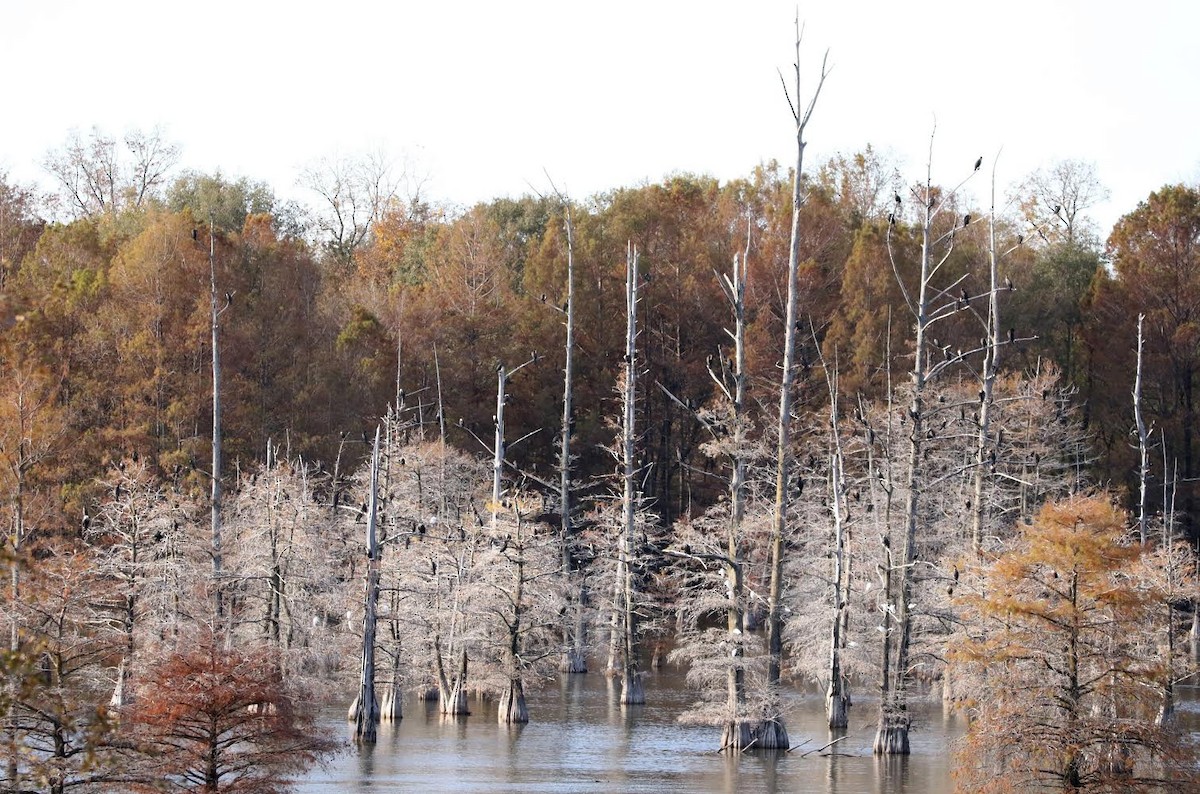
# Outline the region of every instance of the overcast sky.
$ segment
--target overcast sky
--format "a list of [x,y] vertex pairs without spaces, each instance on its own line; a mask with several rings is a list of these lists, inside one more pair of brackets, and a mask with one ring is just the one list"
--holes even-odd
[[[654,0],[464,2],[460,0],[280,2],[214,0],[186,4],[162,0],[9,0],[0,4],[0,68],[5,76],[0,124],[0,167],[22,182],[46,179],[39,162],[75,128],[112,131],[159,126],[182,147],[184,167],[264,180],[285,197],[301,197],[295,182],[300,168],[323,155],[379,149],[417,161],[432,198],[463,204],[545,188],[544,168],[576,197],[684,171],[737,179],[763,160],[791,161],[794,138],[777,71],[791,69],[795,4],[789,0],[726,2]],[[813,79],[827,48],[832,70],[809,130],[811,162],[871,145],[900,159],[907,179],[921,176],[935,119],[934,179],[955,184],[980,154],[989,162],[1003,146],[997,177],[1002,185],[1063,157],[1093,161],[1112,198],[1093,212],[1103,229],[1164,183],[1200,181],[1199,3],[1180,2],[881,2],[831,1],[799,5],[806,28],[800,66]]]

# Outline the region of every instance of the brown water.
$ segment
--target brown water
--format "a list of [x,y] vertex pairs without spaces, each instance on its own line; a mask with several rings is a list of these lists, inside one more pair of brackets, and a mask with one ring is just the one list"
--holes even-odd
[[[651,673],[646,682],[647,707],[621,707],[607,678],[596,673],[570,677],[529,694],[530,724],[512,728],[497,724],[495,703],[472,703],[473,715],[463,718],[441,717],[433,704],[409,700],[401,723],[381,726],[378,744],[373,748],[349,750],[302,780],[298,790],[306,794],[342,792],[653,792],[657,794],[684,792],[809,792],[824,794],[943,794],[950,792],[950,746],[965,728],[961,716],[945,712],[937,699],[915,703],[911,757],[880,761],[870,754],[875,728],[875,703],[860,700],[853,708],[847,737],[827,750],[809,754],[834,738],[825,725],[821,698],[797,694],[789,700],[786,721],[794,747],[790,753],[730,755],[718,753],[719,728],[679,725],[677,717],[693,699],[677,671]],[[348,736],[346,724],[331,714],[329,722]]]

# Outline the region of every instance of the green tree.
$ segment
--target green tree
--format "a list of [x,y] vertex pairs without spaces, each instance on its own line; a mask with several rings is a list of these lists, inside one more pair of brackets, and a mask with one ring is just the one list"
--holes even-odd
[[211,221],[214,226],[226,234],[241,232],[248,216],[273,212],[276,204],[273,192],[265,183],[242,177],[235,180],[226,179],[219,170],[210,174],[193,171],[187,171],[172,182],[166,193],[166,208],[173,212],[191,210],[192,216],[202,221]]

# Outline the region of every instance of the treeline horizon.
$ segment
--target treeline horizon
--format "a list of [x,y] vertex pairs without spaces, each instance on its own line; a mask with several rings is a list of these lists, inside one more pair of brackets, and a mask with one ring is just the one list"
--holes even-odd
[[[554,194],[497,199],[452,213],[416,195],[400,196],[401,180],[378,158],[321,162],[303,177],[319,203],[312,213],[276,203],[266,184],[170,169],[179,151],[151,134],[132,133],[122,142],[95,131],[87,141],[76,135],[46,159],[59,184],[58,207],[77,216],[70,222],[44,222],[31,189],[4,183],[3,258],[7,362],[42,382],[63,426],[57,449],[33,472],[46,487],[48,526],[66,533],[95,502],[94,479],[105,465],[133,451],[147,456],[164,476],[183,476],[202,488],[210,424],[207,253],[212,238],[219,286],[232,300],[222,319],[221,342],[226,371],[225,457],[232,467],[263,459],[268,439],[312,461],[360,460],[366,435],[401,395],[424,429],[469,452],[483,452],[494,410],[494,367],[539,357],[512,385],[509,421],[514,438],[533,434],[509,454],[532,477],[553,467],[562,355],[566,198]],[[641,341],[649,376],[640,400],[648,494],[665,523],[712,502],[719,491],[702,461],[703,428],[691,413],[715,397],[710,369],[730,352],[718,278],[736,253],[747,249],[751,396],[769,403],[778,378],[783,302],[782,266],[790,220],[789,173],[774,163],[730,183],[685,174],[572,202],[579,281],[577,429],[584,477],[604,471],[622,339],[609,320],[620,313],[626,245],[640,246],[647,316]],[[1088,465],[1096,479],[1131,494],[1136,467],[1129,443],[1132,333],[1142,286],[1122,279],[1122,260],[1135,253],[1121,233],[1133,224],[1126,216],[1103,247],[1086,211],[1105,192],[1091,166],[1061,161],[1026,177],[996,225],[1014,251],[1006,265],[1005,320],[1023,341],[1004,359],[1007,371],[1030,371],[1053,364],[1074,393],[1096,453]],[[836,156],[805,175],[800,406],[815,412],[826,397],[812,366],[820,355],[838,364],[844,395],[875,396],[904,370],[908,318],[886,257],[884,232],[893,221],[898,243],[916,245],[905,217],[913,202],[893,203],[910,189],[897,170],[869,149],[851,157]],[[1192,530],[1193,447],[1190,361],[1180,361],[1168,319],[1148,341],[1149,418],[1178,469],[1184,522]],[[977,295],[982,289],[988,207],[962,205],[955,213],[967,219],[946,276]],[[970,350],[975,332],[960,321],[937,344]]]

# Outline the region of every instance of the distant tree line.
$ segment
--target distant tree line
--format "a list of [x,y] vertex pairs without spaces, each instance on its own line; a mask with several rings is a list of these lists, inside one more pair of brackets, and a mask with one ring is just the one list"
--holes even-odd
[[[402,718],[402,693],[417,690],[454,716],[469,712],[469,692],[500,699],[502,721],[527,721],[526,684],[598,663],[623,680],[624,702],[639,703],[641,667],[672,651],[702,693],[690,717],[724,726],[724,747],[787,746],[777,691],[784,681],[813,681],[825,689],[831,727],[844,727],[852,685],[880,690],[878,753],[908,752],[907,693],[939,680],[945,697],[993,721],[1011,720],[1021,703],[991,712],[1001,680],[1027,686],[1023,664],[1095,665],[1103,643],[1131,666],[1092,674],[1058,727],[1067,735],[1087,721],[1091,745],[1067,753],[1055,781],[1152,770],[1168,781],[1190,774],[1168,728],[1174,682],[1195,666],[1186,638],[1195,590],[1196,496],[1195,392],[1200,346],[1200,190],[1165,186],[1120,219],[1103,245],[1086,212],[1104,191],[1087,163],[1058,162],[1011,188],[1010,212],[929,179],[911,183],[871,148],[800,173],[771,162],[730,183],[691,174],[572,201],[554,191],[460,208],[433,202],[379,156],[316,164],[303,178],[318,198],[311,209],[279,203],[268,185],[214,174],[171,174],[179,151],[154,132],[115,139],[93,130],[48,155],[56,196],[0,180],[0,507],[10,528],[4,556],[6,784],[60,789],[193,781],[222,791],[215,746],[262,791],[330,747],[296,694],[306,680],[368,680],[353,714],[381,687],[383,719]],[[1034,646],[1023,625],[996,618],[1074,564],[1080,583],[1063,608],[1104,617],[1062,657],[1051,647],[1017,658],[997,653],[995,636]],[[213,339],[220,348],[223,466],[213,472]],[[973,735],[968,765],[984,777],[1014,760]],[[200,711],[229,721],[237,742],[200,737],[186,724]],[[205,518],[214,479],[225,486],[222,544],[214,548]],[[210,670],[215,684],[186,704],[171,694],[178,681]],[[1141,549],[1131,546],[1120,507],[1147,504]],[[1156,729],[1124,736],[1125,707]],[[1144,433],[1138,436],[1131,395],[1137,372]],[[1138,591],[1106,591],[1109,575]]]

